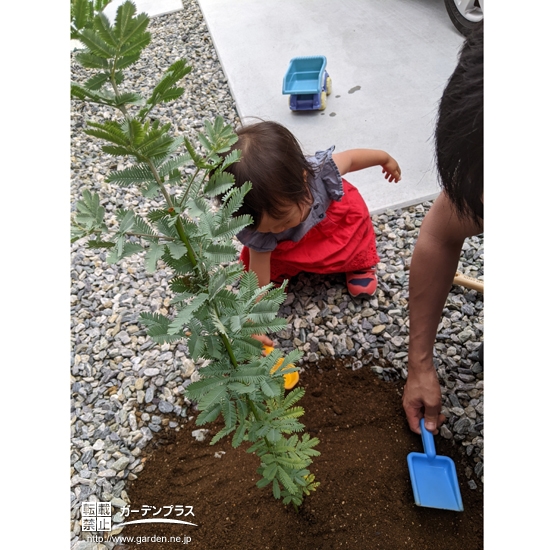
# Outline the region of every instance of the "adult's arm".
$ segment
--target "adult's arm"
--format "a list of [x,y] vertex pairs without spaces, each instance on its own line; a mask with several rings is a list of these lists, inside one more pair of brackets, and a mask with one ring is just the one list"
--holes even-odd
[[445,193],[441,193],[424,219],[412,257],[409,281],[409,309],[410,329],[408,363],[408,376],[403,395],[403,405],[411,431],[420,433],[420,419],[424,416],[426,429],[436,435],[444,417],[441,413],[441,391],[437,374],[433,362],[433,347],[441,315],[454,278],[465,238],[481,233],[484,228],[469,218],[458,218],[450,200]]

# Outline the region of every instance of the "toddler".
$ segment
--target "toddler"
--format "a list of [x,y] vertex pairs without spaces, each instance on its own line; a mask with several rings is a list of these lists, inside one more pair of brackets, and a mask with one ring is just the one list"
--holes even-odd
[[234,175],[238,187],[250,180],[252,187],[237,215],[250,214],[254,222],[236,235],[244,246],[240,257],[246,268],[256,273],[260,286],[273,282],[280,283],[302,271],[320,273],[345,273],[348,291],[353,297],[373,295],[377,287],[375,268],[379,260],[376,248],[375,235],[367,206],[357,189],[341,176],[347,173],[380,165],[387,181],[398,182],[401,178],[401,171],[397,162],[385,151],[370,149],[354,149],[336,153],[333,146],[310,157],[305,157],[296,139],[288,129],[275,122],[260,122],[240,128],[237,132],[238,140],[232,148],[242,150],[241,159],[226,170]]

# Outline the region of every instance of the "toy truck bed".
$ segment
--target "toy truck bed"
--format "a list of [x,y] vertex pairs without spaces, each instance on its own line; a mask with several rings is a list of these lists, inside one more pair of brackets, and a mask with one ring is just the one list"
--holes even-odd
[[324,110],[326,107],[326,98],[331,92],[331,80],[325,68],[327,61],[325,56],[310,56],[308,57],[296,57],[291,60],[288,68],[283,80],[283,94],[290,95],[289,100],[289,108],[294,111],[313,110]]
[[323,56],[311,56],[309,57],[297,57],[292,59],[283,80],[283,94],[320,94],[323,87],[323,78],[326,65],[326,58]]

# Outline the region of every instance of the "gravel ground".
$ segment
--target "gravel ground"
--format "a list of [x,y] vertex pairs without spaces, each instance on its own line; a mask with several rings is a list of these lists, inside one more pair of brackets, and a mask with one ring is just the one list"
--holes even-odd
[[[112,502],[115,523],[123,520],[120,510],[127,501],[126,480],[136,479],[143,467],[141,456],[146,445],[164,425],[177,429],[174,414],[185,418],[192,406],[183,395],[186,385],[198,378],[197,366],[187,357],[184,343],[158,345],[149,340],[138,320],[141,311],[157,311],[169,315],[168,273],[162,270],[147,276],[140,257],[129,258],[115,265],[106,264],[104,252],[86,249],[81,241],[72,245],[71,296],[71,442],[71,538],[73,550],[113,548],[83,541],[80,535],[80,503],[90,500]],[[368,300],[353,300],[346,291],[343,275],[330,277],[302,274],[292,281],[282,311],[290,327],[277,335],[276,341],[283,350],[303,349],[303,368],[323,357],[348,357],[352,368],[372,368],[382,379],[406,378],[408,333],[408,269],[418,229],[431,203],[373,216],[381,261],[378,267],[380,284],[376,296]],[[194,0],[184,0],[181,12],[153,18],[150,27],[154,39],[127,81],[136,80],[142,89],[151,89],[163,69],[177,59],[186,58],[194,69],[184,82],[186,91],[182,99],[157,111],[159,119],[171,122],[176,130],[194,139],[204,120],[220,115],[230,124],[239,123],[234,103],[198,5]],[[471,489],[483,482],[483,369],[476,356],[483,337],[483,294],[454,286],[446,304],[435,346],[436,360],[444,398],[443,412],[449,419],[440,432],[444,438],[454,438],[466,454],[474,457],[475,469],[465,471]],[[110,170],[124,167],[118,160],[103,156],[99,142],[83,134],[84,120],[109,118],[111,114],[105,108],[74,102],[71,115],[72,171],[71,201],[73,205],[85,188],[103,194],[108,226],[114,223],[115,209],[123,207],[141,210],[145,204],[140,194],[130,189],[120,189],[104,182]],[[483,280],[483,235],[465,242],[459,271]],[[82,81],[86,74],[77,66],[73,66],[73,80]],[[319,143],[319,149],[332,144]]]

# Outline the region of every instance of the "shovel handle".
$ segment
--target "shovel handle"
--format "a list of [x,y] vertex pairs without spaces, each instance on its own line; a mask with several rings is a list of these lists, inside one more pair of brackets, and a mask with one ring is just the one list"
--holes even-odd
[[428,458],[431,459],[435,457],[436,453],[434,439],[433,434],[426,429],[424,425],[424,417],[420,421],[421,433],[424,451]]
[[478,279],[463,274],[459,272],[456,272],[453,282],[453,284],[462,286],[466,288],[476,290],[477,292],[484,293],[484,282]]

